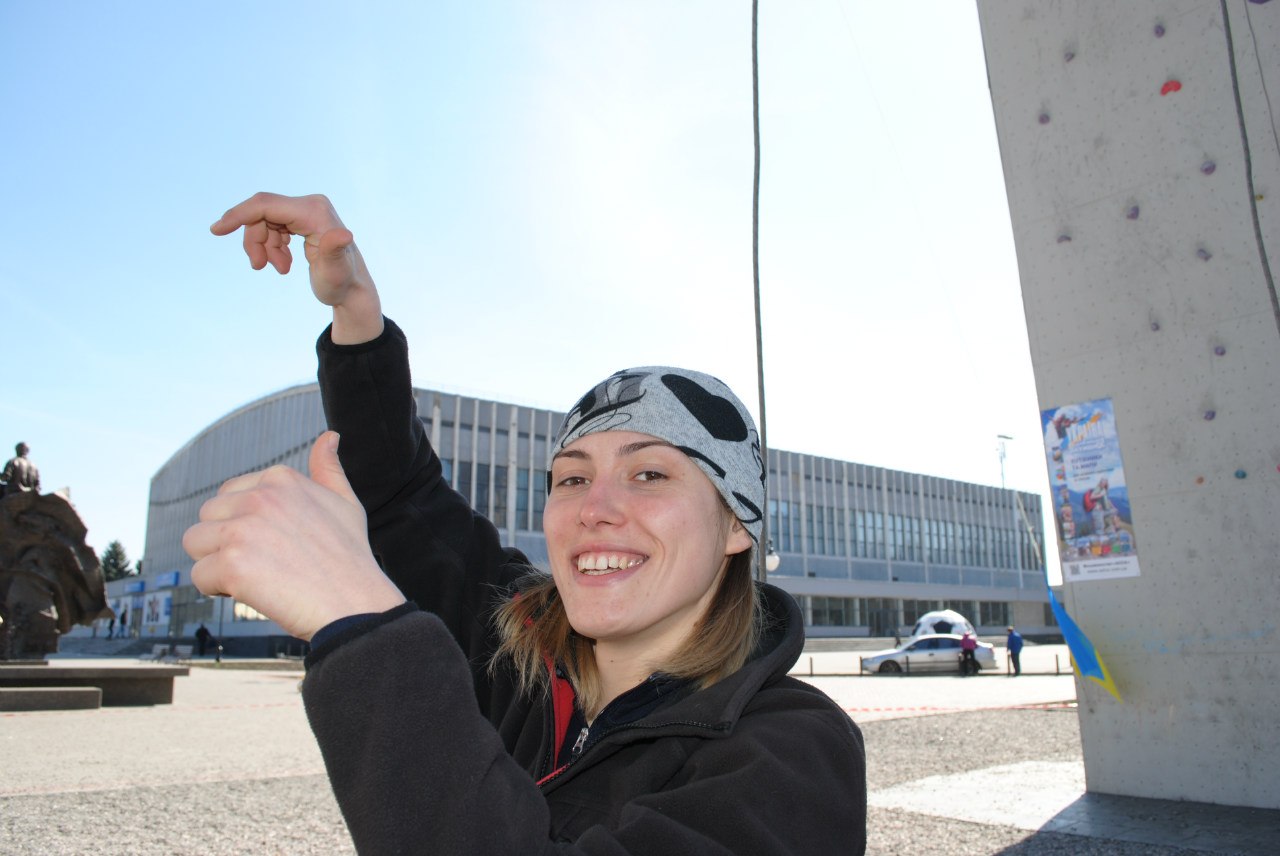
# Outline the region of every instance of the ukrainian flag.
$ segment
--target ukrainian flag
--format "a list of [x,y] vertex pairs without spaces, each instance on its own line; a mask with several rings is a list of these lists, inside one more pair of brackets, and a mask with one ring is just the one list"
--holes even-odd
[[1050,605],[1071,653],[1074,667],[1081,676],[1095,681],[1113,695],[1118,701],[1123,702],[1121,695],[1101,656],[1097,652],[1093,644],[1066,611],[1056,598],[1051,588],[1047,587]]

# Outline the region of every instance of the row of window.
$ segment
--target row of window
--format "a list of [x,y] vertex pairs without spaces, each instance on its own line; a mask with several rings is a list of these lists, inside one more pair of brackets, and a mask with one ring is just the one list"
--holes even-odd
[[[906,599],[808,596],[804,599],[809,615],[808,625],[827,627],[868,627],[872,636],[893,636],[905,629],[909,631],[924,614],[946,608],[960,613],[981,627],[1004,627],[1012,624],[1013,607],[1011,603],[998,601],[948,600],[912,600]],[[1057,626],[1050,605],[1044,604],[1044,625],[1050,627]]]
[[770,537],[779,551],[833,556],[950,564],[1007,569],[1038,570],[1037,552],[1029,534],[1012,519],[1008,528],[851,509],[847,515],[832,506],[805,505],[803,539],[800,534],[800,504],[770,499]]
[[[922,615],[932,611],[948,609],[958,612],[982,627],[1003,627],[1012,623],[1013,604],[1001,601],[946,600],[922,600],[879,598],[805,596],[800,600],[807,614],[806,625],[820,627],[869,628],[872,636],[891,636],[911,629]],[[199,622],[211,625],[236,621],[266,621],[266,617],[248,605],[232,600],[225,601],[201,596],[194,587],[183,586],[173,589],[170,620],[172,633],[181,633],[183,628]],[[1045,603],[1045,626],[1057,626],[1052,611]]]

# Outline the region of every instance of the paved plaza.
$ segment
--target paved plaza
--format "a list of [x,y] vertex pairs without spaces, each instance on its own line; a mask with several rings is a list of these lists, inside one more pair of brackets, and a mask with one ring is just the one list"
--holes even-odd
[[[300,665],[282,662],[266,669],[196,664],[188,677],[178,678],[172,706],[0,714],[0,749],[4,762],[0,786],[0,852],[9,856],[61,854],[348,854],[353,852],[307,724],[298,689]],[[1280,847],[1280,812],[1086,794],[1071,676],[1062,646],[1034,646],[1024,653],[1025,675],[855,676],[858,652],[815,649],[801,657],[793,672],[827,691],[859,722],[866,737],[869,793],[869,854],[1111,854],[1153,856],[1200,853],[1271,854]],[[54,659],[51,670],[62,664],[113,661]]]

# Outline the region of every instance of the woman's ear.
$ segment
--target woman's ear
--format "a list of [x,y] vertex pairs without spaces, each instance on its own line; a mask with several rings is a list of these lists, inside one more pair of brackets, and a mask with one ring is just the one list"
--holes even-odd
[[731,514],[731,525],[726,542],[725,556],[735,555],[750,549],[753,543],[749,534],[739,519]]

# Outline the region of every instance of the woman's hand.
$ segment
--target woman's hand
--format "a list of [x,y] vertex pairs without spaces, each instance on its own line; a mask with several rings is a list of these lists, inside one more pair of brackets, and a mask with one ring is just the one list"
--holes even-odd
[[213,234],[223,236],[244,227],[243,246],[254,270],[262,270],[269,262],[281,275],[289,272],[293,259],[289,245],[292,235],[302,235],[304,254],[309,264],[311,288],[318,300],[334,309],[333,341],[338,344],[355,344],[376,338],[383,330],[381,307],[375,285],[355,244],[353,235],[343,224],[329,200],[321,195],[290,197],[267,193],[258,193],[228,210],[210,227]]
[[277,622],[288,633],[305,641],[330,622],[349,615],[387,611],[406,600],[378,566],[368,544],[365,515],[344,474],[337,456],[338,434],[325,431],[314,444],[309,458],[310,478],[282,465],[231,479],[200,509],[200,522],[186,531],[182,546],[196,560],[190,580],[203,594],[232,596]]

